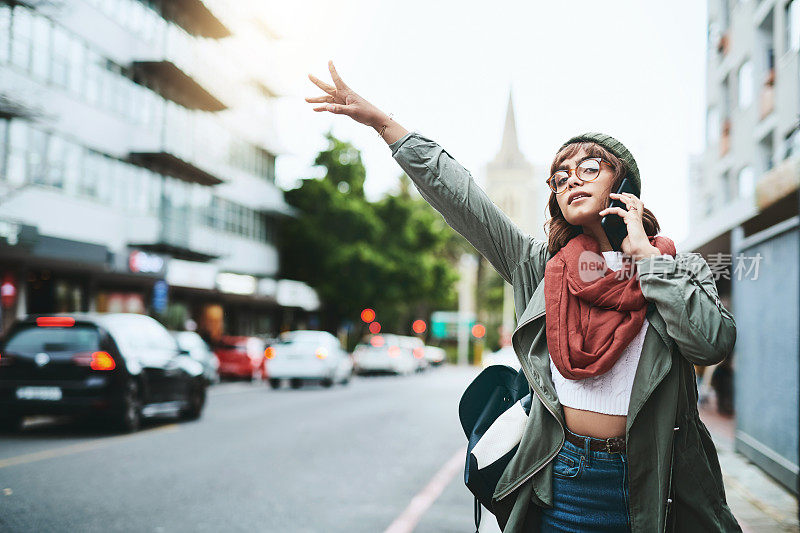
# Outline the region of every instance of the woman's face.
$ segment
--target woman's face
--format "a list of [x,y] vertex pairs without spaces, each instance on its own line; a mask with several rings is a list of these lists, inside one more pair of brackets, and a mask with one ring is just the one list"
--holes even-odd
[[[597,214],[607,206],[607,201],[614,179],[614,172],[607,162],[602,162],[596,179],[592,181],[583,181],[577,177],[575,173],[571,171],[566,190],[556,195],[557,202],[567,222],[577,226],[584,226],[598,223],[601,217]],[[559,169],[575,169],[588,155],[582,147],[573,157],[564,160]],[[580,198],[570,199],[576,193],[587,195]]]

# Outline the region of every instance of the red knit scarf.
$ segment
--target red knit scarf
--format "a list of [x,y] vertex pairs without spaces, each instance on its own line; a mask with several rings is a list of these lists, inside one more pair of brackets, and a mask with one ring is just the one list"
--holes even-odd
[[[613,271],[606,265],[598,243],[593,237],[582,233],[573,238],[548,261],[545,270],[546,338],[553,363],[564,378],[576,380],[600,375],[611,369],[623,351],[642,328],[646,314],[646,302],[635,274],[635,264],[627,255],[620,271]],[[648,238],[663,254],[676,255],[675,243],[667,237],[658,236]]]

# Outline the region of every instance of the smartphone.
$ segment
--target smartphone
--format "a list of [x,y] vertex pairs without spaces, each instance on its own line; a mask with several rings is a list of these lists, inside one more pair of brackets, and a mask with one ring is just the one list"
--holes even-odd
[[[627,235],[627,227],[621,216],[614,213],[604,215],[601,220],[601,224],[614,251],[621,251],[621,243]],[[621,183],[616,193],[630,193],[638,197],[639,193],[633,182],[626,177]],[[620,207],[627,210],[625,205],[620,199],[613,199],[610,203],[609,207]]]

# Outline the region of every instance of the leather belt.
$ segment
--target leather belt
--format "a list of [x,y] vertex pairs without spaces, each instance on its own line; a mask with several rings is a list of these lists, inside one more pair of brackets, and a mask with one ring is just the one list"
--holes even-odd
[[[602,451],[610,453],[625,453],[626,449],[626,442],[625,437],[614,437],[606,439],[600,439],[589,437],[589,449],[593,451]],[[565,433],[566,440],[582,448],[585,446],[585,436],[584,438],[574,435],[567,430]]]

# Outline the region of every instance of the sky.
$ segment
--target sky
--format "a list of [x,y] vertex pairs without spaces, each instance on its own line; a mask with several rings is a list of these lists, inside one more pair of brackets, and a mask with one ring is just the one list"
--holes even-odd
[[604,131],[622,141],[636,157],[642,179],[642,200],[661,222],[661,233],[678,242],[687,236],[689,156],[704,150],[706,15],[705,0],[677,0],[669,3],[614,0],[511,1],[477,2],[470,0],[406,0],[402,2],[296,0],[269,7],[270,24],[281,37],[273,44],[276,76],[282,96],[276,103],[275,125],[284,150],[278,159],[277,184],[286,190],[299,186],[299,179],[322,176],[321,169],[313,167],[314,156],[328,145],[323,134],[328,130],[359,148],[367,170],[366,193],[371,201],[396,188],[401,170],[383,139],[372,129],[343,116],[316,112],[302,98],[323,93],[307,79],[308,72],[330,83],[327,61],[331,59],[343,80],[360,95],[394,117],[397,122],[438,142],[485,187],[485,167],[500,147],[509,90],[513,90],[519,144],[528,161],[549,166],[559,146],[571,136],[586,131]]

